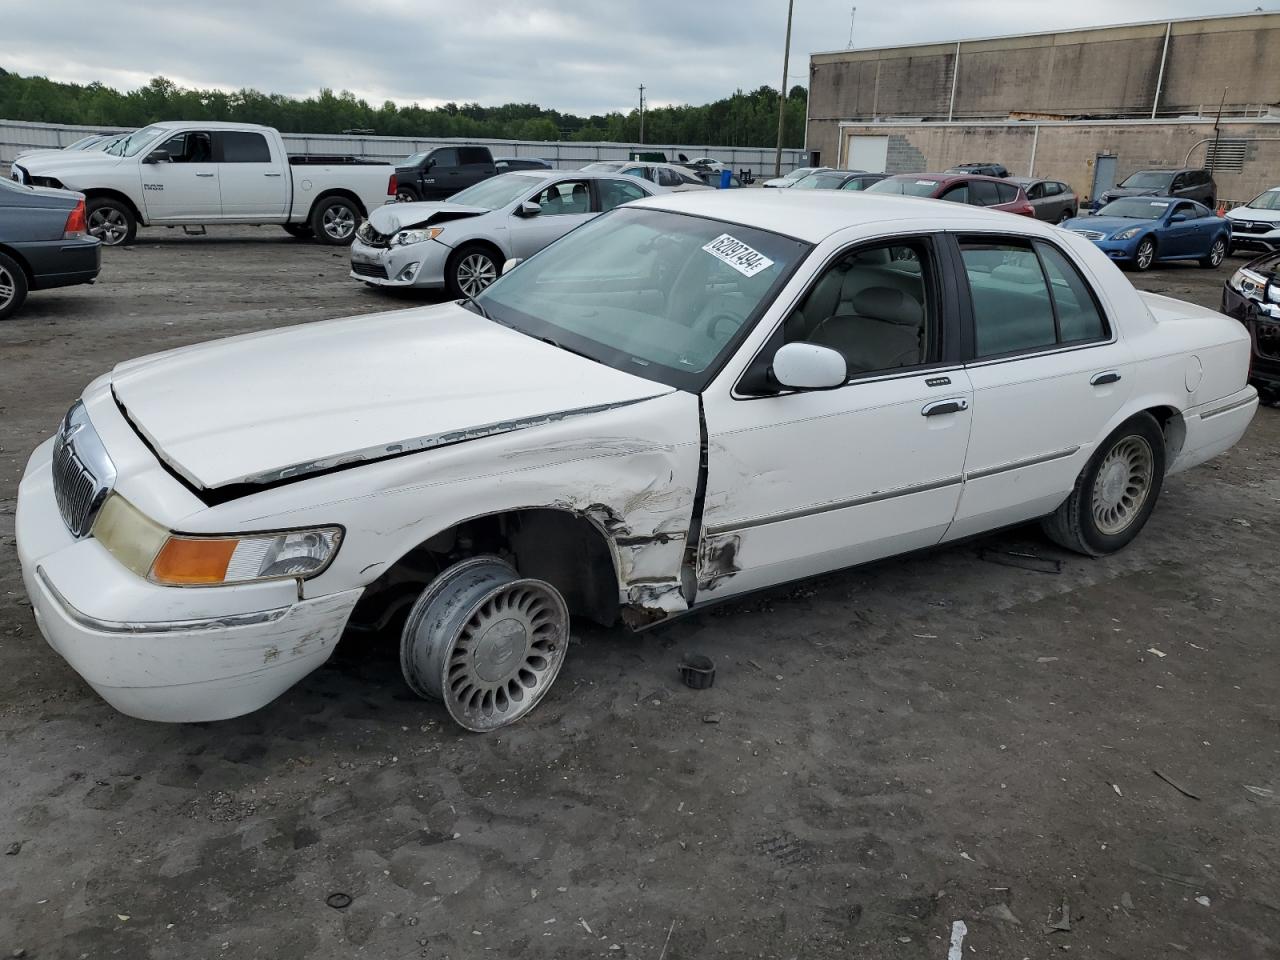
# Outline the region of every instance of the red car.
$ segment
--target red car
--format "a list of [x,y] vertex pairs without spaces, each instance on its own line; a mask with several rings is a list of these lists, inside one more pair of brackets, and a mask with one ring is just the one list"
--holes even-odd
[[891,176],[867,188],[866,193],[887,193],[932,198],[1001,210],[1034,218],[1035,212],[1024,191],[1018,184],[1009,180],[977,175],[920,173]]

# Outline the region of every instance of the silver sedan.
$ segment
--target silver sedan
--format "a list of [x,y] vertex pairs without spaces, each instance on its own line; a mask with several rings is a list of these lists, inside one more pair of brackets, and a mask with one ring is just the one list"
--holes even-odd
[[374,210],[358,230],[350,252],[352,278],[377,287],[446,288],[452,297],[475,296],[498,277],[506,259],[526,259],[578,226],[615,207],[659,192],[653,184],[630,176],[582,171],[517,171],[490,178],[460,192],[447,201],[388,204]]

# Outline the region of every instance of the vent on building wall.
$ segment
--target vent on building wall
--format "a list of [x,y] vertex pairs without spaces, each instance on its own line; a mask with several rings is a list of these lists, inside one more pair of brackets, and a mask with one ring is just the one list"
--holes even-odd
[[1242,172],[1245,159],[1248,141],[1236,139],[1223,139],[1215,143],[1211,142],[1206,145],[1206,154],[1205,167],[1214,172],[1237,173]]

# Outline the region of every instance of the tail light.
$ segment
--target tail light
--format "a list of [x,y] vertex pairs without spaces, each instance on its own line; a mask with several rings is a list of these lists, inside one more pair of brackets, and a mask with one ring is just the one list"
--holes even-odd
[[387,189],[387,195],[394,197],[397,192],[398,183],[396,174],[392,173],[389,178]]
[[69,214],[64,229],[64,240],[87,236],[86,211],[85,201],[80,199]]
[[1028,202],[1025,203],[1015,208],[1014,212],[1021,215],[1035,218],[1035,211],[1033,206]]

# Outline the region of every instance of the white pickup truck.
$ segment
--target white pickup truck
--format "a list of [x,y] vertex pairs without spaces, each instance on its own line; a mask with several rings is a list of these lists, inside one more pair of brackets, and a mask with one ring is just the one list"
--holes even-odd
[[33,155],[14,164],[11,177],[21,183],[74,190],[86,195],[88,232],[109,246],[132,243],[139,225],[279,224],[292,235],[334,245],[349,244],[361,219],[396,195],[395,168],[388,164],[342,157],[288,156],[280,133],[274,128],[250,124],[201,121],[150,124],[102,151]]

